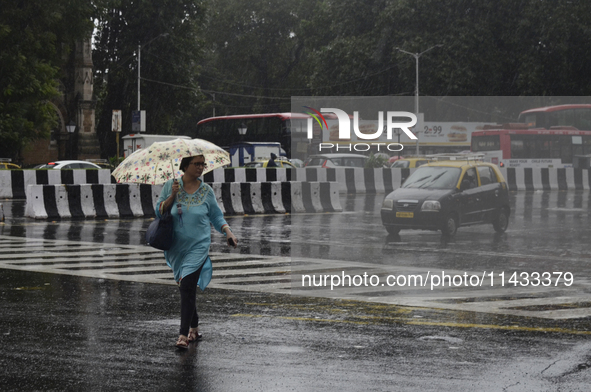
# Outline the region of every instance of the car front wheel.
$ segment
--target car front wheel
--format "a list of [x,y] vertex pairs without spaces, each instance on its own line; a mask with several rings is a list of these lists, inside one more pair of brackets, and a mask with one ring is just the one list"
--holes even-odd
[[453,215],[449,215],[445,220],[443,225],[441,229],[442,233],[443,234],[447,236],[453,236],[455,235],[457,231],[458,223],[457,218]]
[[508,216],[506,211],[505,210],[501,210],[493,222],[493,227],[496,232],[501,233],[505,232],[508,226]]

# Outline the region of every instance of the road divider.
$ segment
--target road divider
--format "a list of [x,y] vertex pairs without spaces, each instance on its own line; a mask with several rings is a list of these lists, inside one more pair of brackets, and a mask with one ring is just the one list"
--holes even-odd
[[301,168],[289,169],[281,168],[277,169],[257,168],[245,169],[241,168],[233,169],[217,169],[204,175],[204,182],[245,182],[250,183],[280,181],[315,182],[338,182],[340,193],[388,193],[398,188],[414,169],[364,168]]
[[526,191],[543,190],[547,191],[556,190],[589,190],[591,182],[591,170],[585,169],[563,168],[502,168],[501,170],[511,191]]
[[52,169],[24,169],[22,170],[0,170],[0,198],[17,199],[22,199],[26,197],[27,187],[30,185],[59,185],[63,184],[67,185],[84,184],[109,184],[113,182],[110,170],[106,169],[73,169],[56,170]]
[[[205,182],[214,184],[221,183],[228,184],[225,191],[241,197],[248,187],[261,192],[269,192],[269,184],[260,189],[260,184],[271,183],[336,183],[338,192],[352,194],[356,193],[387,194],[401,186],[405,179],[416,169],[360,168],[319,168],[275,169],[259,168],[239,169],[217,169],[204,175]],[[0,170],[0,198],[25,198],[28,185],[112,185],[112,178],[108,169],[98,170]],[[511,191],[520,191],[587,190],[591,189],[591,170],[568,168],[502,168],[501,170]],[[258,205],[256,199],[251,209],[246,198],[246,213],[257,213],[265,208],[269,210],[269,205],[264,208]],[[238,209],[236,213],[241,213],[241,204],[234,201],[233,206]],[[277,196],[276,184],[270,187]],[[241,191],[236,194],[238,187]],[[295,185],[296,189],[301,185]],[[282,210],[278,207],[274,210]]]
[[[365,193],[372,194],[389,193],[402,185],[405,180],[415,169],[396,169],[378,168],[374,169],[354,168],[297,168],[295,172],[294,179],[298,181],[337,181],[340,193]],[[544,190],[548,191],[559,190],[591,190],[591,170],[568,168],[502,168],[501,170],[511,191],[527,191]]]
[[[25,216],[37,219],[66,219],[154,217],[154,207],[162,189],[162,185],[134,184],[86,184],[84,185],[31,185],[27,187]],[[339,197],[338,184],[334,182],[291,182],[235,183],[211,183],[217,200],[225,215],[341,212],[342,210]]]

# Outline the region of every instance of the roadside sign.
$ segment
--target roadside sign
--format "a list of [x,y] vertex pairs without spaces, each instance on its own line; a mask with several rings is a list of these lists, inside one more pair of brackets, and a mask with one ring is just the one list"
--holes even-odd
[[112,131],[120,133],[122,128],[122,117],[121,110],[113,110],[112,113]]
[[138,111],[137,110],[132,112],[132,132],[144,132],[146,131],[145,120],[145,114],[146,112],[144,110]]

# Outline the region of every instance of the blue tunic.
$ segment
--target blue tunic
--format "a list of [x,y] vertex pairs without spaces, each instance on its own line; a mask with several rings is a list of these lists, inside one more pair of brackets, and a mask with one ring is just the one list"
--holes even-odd
[[[200,187],[191,195],[184,190],[182,178],[178,179],[181,186],[171,211],[173,217],[174,235],[173,242],[170,250],[164,252],[167,264],[173,270],[174,278],[177,283],[184,277],[196,271],[203,265],[198,284],[203,291],[211,280],[212,270],[211,261],[209,257],[209,250],[211,242],[211,225],[221,233],[223,226],[227,224],[219,207],[212,188],[207,184],[201,182]],[[173,179],[165,183],[155,208],[157,217],[161,216],[160,206],[172,194]],[[179,217],[177,204],[181,205],[182,212]]]

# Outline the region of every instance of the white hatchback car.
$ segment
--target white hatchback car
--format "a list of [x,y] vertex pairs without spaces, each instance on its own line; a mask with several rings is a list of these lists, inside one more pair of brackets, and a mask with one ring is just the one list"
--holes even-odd
[[58,161],[48,163],[35,168],[42,169],[59,169],[57,170],[66,169],[100,169],[101,167],[93,163],[87,161],[73,160],[64,160]]

